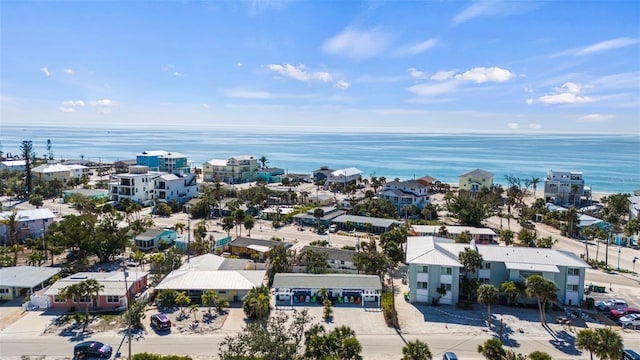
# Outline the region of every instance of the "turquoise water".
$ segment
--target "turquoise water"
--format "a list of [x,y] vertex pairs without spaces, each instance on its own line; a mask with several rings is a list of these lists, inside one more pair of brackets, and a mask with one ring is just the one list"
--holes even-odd
[[266,156],[269,166],[283,168],[290,172],[310,172],[325,165],[331,168],[357,167],[368,177],[374,174],[379,177],[407,179],[430,175],[444,182],[457,182],[460,174],[479,168],[492,172],[496,183],[506,184],[505,174],[523,178],[544,177],[549,169],[583,171],[586,185],[591,185],[594,192],[631,192],[640,188],[640,139],[639,135],[529,134],[525,135],[498,134],[329,133],[211,130],[174,130],[169,126],[165,129],[121,129],[22,127],[2,126],[0,136],[3,152],[18,153],[21,140],[32,140],[37,155],[47,154],[46,144],[48,139],[52,141],[54,158],[78,159],[83,155],[85,159],[108,161],[134,159],[136,154],[146,150],[164,150],[185,153],[199,168],[205,160],[224,159],[236,155]]

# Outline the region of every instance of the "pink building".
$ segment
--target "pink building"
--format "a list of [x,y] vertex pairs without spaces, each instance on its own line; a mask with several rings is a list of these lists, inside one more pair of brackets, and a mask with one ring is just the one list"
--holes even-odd
[[[58,309],[68,309],[72,307],[83,310],[89,307],[97,309],[112,309],[126,306],[127,290],[127,286],[130,298],[146,290],[148,285],[148,272],[144,272],[127,270],[126,272],[121,271],[105,272],[80,272],[59,280],[50,286],[44,293],[50,299],[51,308]],[[99,293],[97,301],[90,296],[75,298],[71,301],[60,296],[61,290],[67,286],[83,282],[89,279],[95,279],[104,287]]]

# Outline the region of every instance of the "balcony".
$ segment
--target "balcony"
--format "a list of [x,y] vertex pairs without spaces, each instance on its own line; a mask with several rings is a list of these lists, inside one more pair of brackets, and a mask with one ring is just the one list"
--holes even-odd
[[427,273],[417,273],[417,281],[420,282],[429,282],[429,274]]

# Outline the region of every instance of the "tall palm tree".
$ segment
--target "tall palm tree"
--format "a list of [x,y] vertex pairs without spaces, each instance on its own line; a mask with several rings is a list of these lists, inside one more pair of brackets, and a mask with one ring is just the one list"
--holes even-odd
[[545,312],[547,301],[555,301],[557,298],[558,287],[553,281],[547,280],[539,275],[532,275],[526,279],[525,286],[526,287],[525,292],[527,296],[536,298],[537,299],[541,320],[541,324],[546,325],[546,314]]
[[432,354],[427,344],[419,340],[414,341],[409,341],[402,349],[402,353],[403,355],[402,360],[432,360]]
[[480,353],[488,360],[502,360],[506,353],[500,340],[496,338],[492,338],[486,341],[482,345],[478,345],[478,353]]
[[533,176],[530,183],[531,183],[533,189],[534,197],[535,198],[536,196],[537,184],[541,182],[541,179],[537,177]]
[[588,351],[590,354],[590,359],[593,360],[593,354],[598,348],[598,343],[596,334],[593,329],[583,329],[577,333],[575,343],[576,348],[584,351]]
[[99,293],[104,290],[104,285],[99,283],[96,279],[87,279],[82,282],[84,289],[91,298],[92,300],[92,306],[97,307],[99,306],[98,301]]
[[605,327],[603,328],[599,328],[595,330],[599,346],[597,348],[594,352],[603,360],[610,359],[610,360],[619,359],[622,357],[623,349],[623,340],[618,332],[609,327]]
[[19,225],[20,221],[16,210],[15,209],[4,219],[0,219],[0,224],[7,226],[7,236],[8,244],[11,245],[14,250],[14,266],[17,265],[18,251],[19,247],[17,245],[17,229]]
[[479,287],[477,291],[478,295],[477,296],[477,300],[479,303],[487,306],[487,326],[491,329],[491,305],[496,304],[498,300],[498,289],[494,286],[490,284],[484,284]]
[[183,222],[179,222],[174,225],[175,232],[176,231],[181,234],[183,234],[186,228],[186,224],[182,223]]

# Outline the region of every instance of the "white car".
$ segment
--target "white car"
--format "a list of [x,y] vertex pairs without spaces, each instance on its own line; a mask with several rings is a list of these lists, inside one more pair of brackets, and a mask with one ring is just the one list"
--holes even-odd
[[636,327],[640,326],[640,314],[630,314],[625,316],[624,316],[619,319],[619,323],[624,327],[628,327],[628,326],[632,327]]
[[628,307],[627,303],[623,300],[615,299],[606,299],[608,300],[601,301],[596,304],[596,308],[601,311],[609,311],[613,309]]

